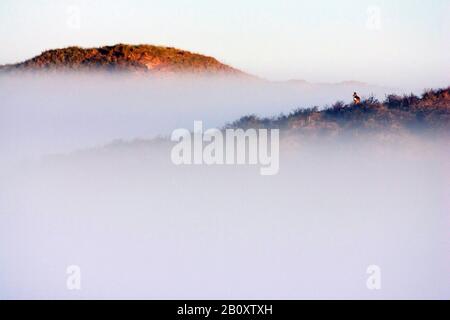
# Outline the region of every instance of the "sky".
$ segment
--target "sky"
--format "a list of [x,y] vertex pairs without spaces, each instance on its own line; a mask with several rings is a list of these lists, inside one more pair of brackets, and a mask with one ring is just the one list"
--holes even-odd
[[303,0],[230,0],[224,1],[192,0],[1,0],[0,5],[0,64],[15,63],[32,57],[45,50],[73,45],[88,47],[126,43],[144,43],[171,46],[213,56],[223,62],[250,73],[272,80],[302,79],[313,82],[335,82],[352,80],[387,86],[440,87],[450,85],[450,0]]

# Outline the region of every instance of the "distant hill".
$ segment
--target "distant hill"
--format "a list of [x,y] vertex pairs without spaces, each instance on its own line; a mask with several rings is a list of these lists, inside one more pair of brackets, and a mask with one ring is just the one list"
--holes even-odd
[[71,47],[60,49],[48,50],[33,58],[17,64],[1,66],[1,70],[91,70],[95,69],[102,70],[134,71],[172,73],[203,73],[244,75],[246,74],[220,62],[215,58],[170,47],[166,47],[149,45],[136,45],[118,44],[113,46],[107,46],[96,48],[89,48]]

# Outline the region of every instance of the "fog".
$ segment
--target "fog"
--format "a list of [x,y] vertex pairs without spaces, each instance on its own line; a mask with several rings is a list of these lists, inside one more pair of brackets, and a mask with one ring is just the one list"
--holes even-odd
[[[0,298],[112,298],[251,299],[346,298],[367,299],[390,298],[429,298],[448,299],[450,295],[447,279],[450,269],[448,233],[449,214],[448,191],[448,152],[442,150],[440,143],[425,141],[408,145],[402,144],[378,145],[374,143],[304,146],[299,150],[283,146],[280,158],[280,173],[274,176],[260,176],[258,166],[174,166],[170,161],[170,148],[145,145],[114,147],[44,159],[3,176],[0,188],[0,259],[2,263]],[[66,269],[70,264],[81,267],[81,291],[66,289]],[[375,264],[381,268],[381,290],[368,290],[366,268]]]
[[[193,120],[204,120],[205,127],[220,126],[247,113],[271,116],[304,105],[329,103],[349,95],[341,88],[322,92],[318,89],[295,89],[291,86],[224,79],[160,79],[154,82],[139,76],[107,78],[97,75],[90,78],[62,77],[1,79],[0,147],[3,164],[0,171],[0,299],[103,299],[107,298],[166,299],[254,299],[347,298],[361,299],[426,298],[449,299],[450,245],[448,238],[450,204],[448,200],[450,175],[448,139],[429,139],[420,136],[385,139],[322,140],[294,143],[286,137],[281,140],[279,174],[271,176],[260,176],[259,166],[239,165],[174,165],[170,159],[171,143],[137,141],[105,145],[115,139],[129,140],[168,134],[177,127],[192,128]],[[81,273],[81,290],[68,290],[66,269],[72,265],[79,266]],[[368,290],[366,268],[379,265],[381,272],[381,290]]]

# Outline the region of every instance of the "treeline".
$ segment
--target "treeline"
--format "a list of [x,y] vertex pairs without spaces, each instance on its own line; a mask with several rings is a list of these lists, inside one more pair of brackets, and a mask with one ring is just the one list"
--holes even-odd
[[401,96],[395,95],[389,95],[382,102],[373,97],[362,100],[360,104],[346,104],[340,100],[333,105],[321,109],[317,107],[309,108],[299,108],[288,114],[283,114],[270,118],[261,118],[256,115],[247,115],[232,123],[228,124],[226,128],[278,128],[282,130],[297,131],[304,133],[333,133],[350,130],[357,131],[365,130],[369,131],[386,130],[444,130],[450,133],[450,87],[445,89],[431,90],[425,91],[420,97],[413,94]]

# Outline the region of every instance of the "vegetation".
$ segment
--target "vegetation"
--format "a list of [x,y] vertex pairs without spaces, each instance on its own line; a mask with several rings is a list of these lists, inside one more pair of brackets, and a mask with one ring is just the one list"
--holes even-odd
[[214,58],[169,47],[165,47],[149,45],[131,45],[120,44],[112,46],[106,46],[98,48],[89,48],[71,47],[46,51],[38,56],[24,62],[14,65],[2,67],[11,70],[32,69],[70,69],[74,70],[85,69],[98,69],[132,71],[138,70],[143,71],[186,72],[202,72],[223,73],[242,74],[241,72],[221,63]]
[[362,100],[360,104],[346,104],[342,102],[338,102],[321,110],[317,107],[298,109],[287,115],[282,114],[272,118],[260,118],[255,115],[245,116],[227,126],[238,128],[278,128],[291,133],[340,133],[369,131],[377,131],[381,129],[385,131],[413,131],[417,130],[444,131],[450,134],[450,88],[426,91],[420,98],[412,94],[403,96],[388,95],[383,103],[372,97]]

